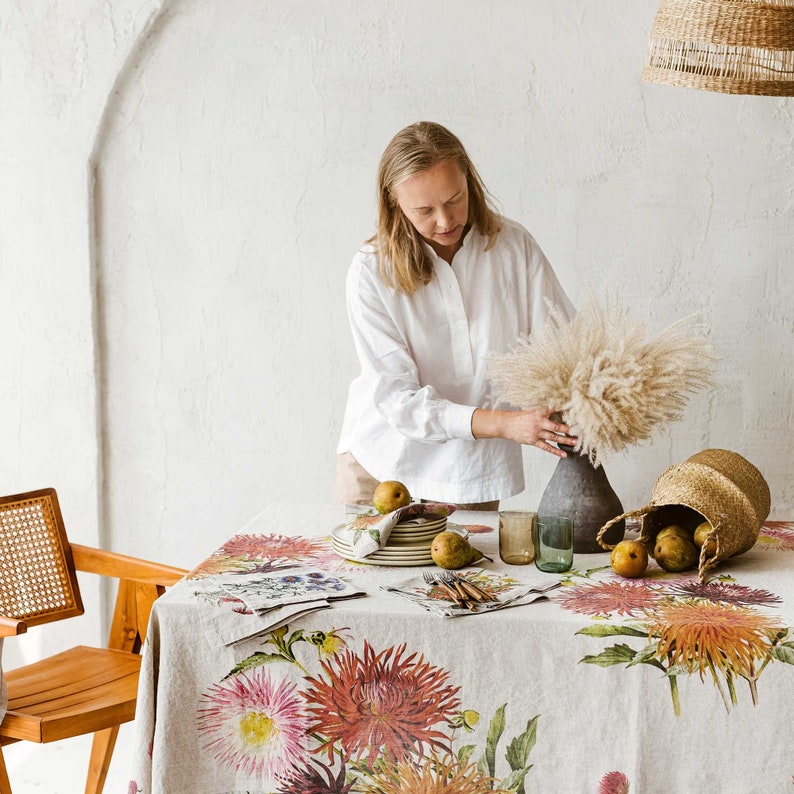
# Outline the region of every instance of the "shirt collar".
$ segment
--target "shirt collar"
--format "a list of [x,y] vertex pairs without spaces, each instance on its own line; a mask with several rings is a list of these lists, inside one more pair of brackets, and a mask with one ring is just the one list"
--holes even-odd
[[[463,238],[460,251],[466,249],[472,244],[471,241],[475,237],[482,237],[482,236],[478,229],[472,224]],[[431,256],[435,260],[446,263],[435,251],[429,243],[424,238],[420,238],[420,241],[424,248]]]

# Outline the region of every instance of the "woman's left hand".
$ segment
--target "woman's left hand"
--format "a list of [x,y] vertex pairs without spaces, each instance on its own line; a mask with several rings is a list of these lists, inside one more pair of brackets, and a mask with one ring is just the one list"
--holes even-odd
[[556,408],[545,411],[506,411],[482,409],[477,408],[472,414],[472,432],[475,438],[503,438],[532,446],[559,457],[567,457],[566,453],[552,444],[561,443],[573,447],[578,443],[578,439],[570,434],[571,428],[566,424],[555,421],[550,417],[556,412]]

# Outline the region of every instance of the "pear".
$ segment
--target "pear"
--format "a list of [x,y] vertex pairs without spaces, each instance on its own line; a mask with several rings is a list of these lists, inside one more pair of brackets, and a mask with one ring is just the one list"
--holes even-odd
[[482,551],[472,546],[472,554],[471,558],[467,564],[471,565],[483,559],[493,562],[493,559],[484,554]]
[[716,551],[716,544],[715,540],[707,538],[712,531],[712,526],[707,520],[700,523],[696,528],[694,532],[694,543],[698,548],[702,548],[704,544],[707,546],[707,555],[714,555]]
[[688,532],[679,525],[676,524],[672,524],[665,527],[659,531],[655,539],[657,542],[663,538],[670,535],[674,535],[692,541],[692,532]]
[[411,501],[411,496],[406,486],[401,482],[394,480],[388,480],[379,483],[374,492],[373,497],[373,505],[380,514],[384,514],[392,512],[402,507],[409,505]]
[[472,560],[473,549],[468,540],[458,533],[447,531],[441,531],[433,540],[430,551],[434,562],[440,567],[446,569],[457,569],[467,566]]
[[484,558],[484,554],[478,549],[474,547],[471,547],[471,558],[467,564],[471,565],[475,563]]
[[430,549],[433,560],[439,567],[447,569],[459,569],[477,562],[482,559],[492,560],[470,544],[468,540],[458,533],[449,531],[443,531],[434,538]]
[[644,544],[639,541],[630,539],[624,539],[616,544],[611,552],[610,563],[613,570],[624,578],[635,578],[643,576],[647,568],[648,562],[648,553]]
[[669,535],[657,541],[654,550],[654,556],[660,567],[669,572],[681,572],[695,567],[698,561],[698,551],[693,542],[683,537],[673,535]]

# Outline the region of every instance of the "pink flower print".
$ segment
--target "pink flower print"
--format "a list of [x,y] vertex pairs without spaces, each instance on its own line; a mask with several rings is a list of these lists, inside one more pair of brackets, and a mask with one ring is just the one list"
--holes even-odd
[[219,762],[258,779],[267,776],[284,775],[304,758],[306,750],[306,731],[309,721],[303,709],[302,701],[296,694],[294,685],[284,681],[276,684],[265,667],[259,667],[248,673],[240,673],[211,686],[202,696],[198,719],[199,732],[209,740],[205,746]]
[[613,771],[605,774],[599,783],[598,794],[629,794],[629,781],[624,773],[617,771]]

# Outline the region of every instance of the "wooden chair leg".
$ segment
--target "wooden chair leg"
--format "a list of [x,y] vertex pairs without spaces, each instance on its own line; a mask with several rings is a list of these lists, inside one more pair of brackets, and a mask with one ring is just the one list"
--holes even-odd
[[[96,732],[93,740],[87,780],[84,794],[100,794],[103,790],[111,759],[119,730],[119,725],[104,730]],[[4,793],[0,789],[0,794]]]
[[0,747],[0,794],[11,794],[11,789],[1,745]]

